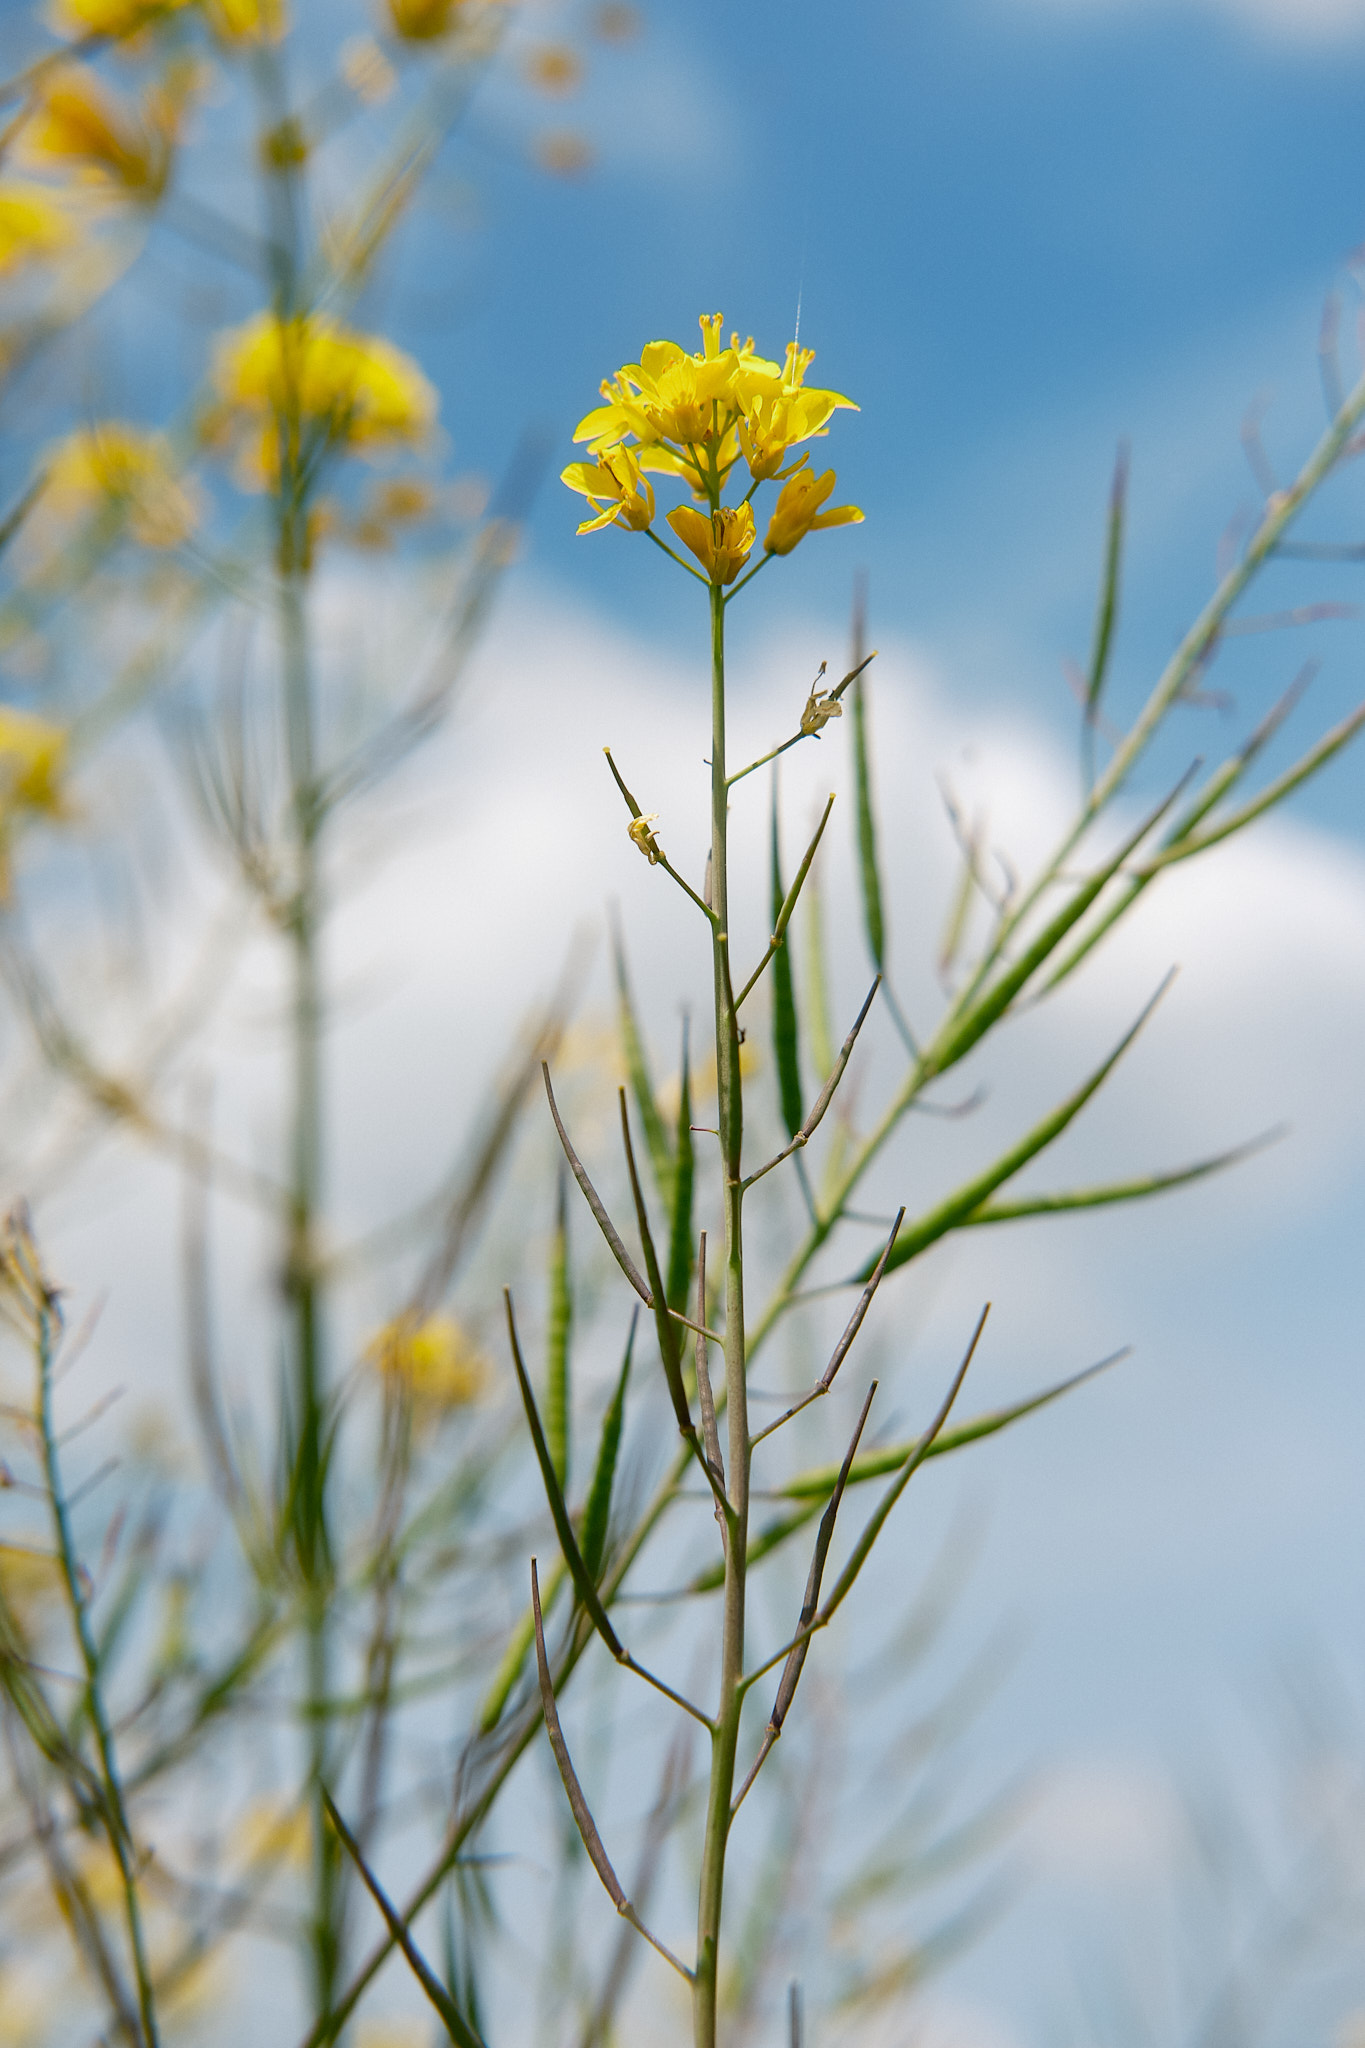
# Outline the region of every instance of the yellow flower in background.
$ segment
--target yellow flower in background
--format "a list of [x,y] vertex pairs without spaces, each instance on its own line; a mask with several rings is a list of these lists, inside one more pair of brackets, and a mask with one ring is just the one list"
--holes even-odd
[[164,436],[117,421],[105,421],[74,431],[55,447],[47,458],[44,488],[39,510],[40,523],[53,513],[70,516],[106,508],[124,513],[131,535],[144,547],[174,548],[188,538],[198,522],[200,504],[193,487],[178,473]]
[[22,1964],[0,1963],[0,2048],[37,2048],[47,2029],[49,2000],[37,1975],[29,1973]]
[[8,1608],[26,1634],[35,1634],[48,1616],[63,1611],[64,1592],[59,1561],[54,1554],[20,1545],[0,1544],[0,1592]]
[[55,32],[69,38],[80,38],[91,35],[125,38],[134,35],[161,18],[185,8],[191,0],[56,0],[49,12],[49,19]]
[[58,252],[74,239],[74,228],[66,211],[52,193],[39,186],[13,181],[0,182],[0,277],[16,272],[26,264]]
[[678,507],[667,514],[668,525],[701,563],[713,584],[727,585],[733,582],[747,559],[756,537],[752,507],[745,503],[736,508],[722,507],[708,515],[690,507]]
[[418,1404],[431,1408],[453,1408],[475,1402],[487,1382],[489,1369],[485,1356],[453,1317],[441,1315],[419,1319],[411,1314],[396,1318],[380,1328],[365,1353],[383,1377],[404,1388]]
[[283,0],[202,0],[207,20],[223,41],[262,44],[281,40],[287,26],[287,11]]
[[633,451],[623,447],[602,456],[598,462],[570,464],[561,473],[562,482],[588,498],[596,515],[580,523],[576,531],[581,535],[614,523],[639,532],[651,526],[655,512],[655,497],[648,480],[642,476]]
[[350,330],[327,316],[314,314],[283,323],[266,312],[220,339],[213,375],[228,426],[240,424],[256,430],[259,473],[267,481],[278,473],[281,432],[296,446],[295,460],[307,457],[316,439],[370,450],[416,441],[432,426],[437,409],[436,393],[411,358],[387,341]]
[[130,197],[151,201],[162,194],[169,174],[175,126],[174,110],[163,97],[152,95],[138,108],[114,97],[93,72],[84,67],[66,67],[53,74],[40,89],[34,110],[19,132],[18,152],[30,167],[108,188],[115,187]]
[[837,478],[832,469],[817,477],[809,468],[800,468],[782,485],[763,545],[767,554],[788,554],[811,531],[862,522],[864,515],[860,509],[852,505],[820,509],[833,490]]
[[281,1865],[301,1871],[308,1868],[312,1840],[310,1816],[307,1807],[284,1799],[261,1799],[252,1801],[235,1825],[228,1845],[231,1861],[248,1866]]
[[7,705],[0,705],[0,822],[21,811],[59,816],[64,808],[62,780],[66,764],[68,736],[64,728],[36,714]]
[[583,72],[582,61],[571,47],[564,44],[542,44],[531,49],[523,56],[523,73],[531,87],[553,97],[565,96],[576,90],[581,83]]
[[434,41],[446,35],[459,25],[462,16],[469,12],[468,0],[387,0],[387,11],[393,32],[407,41]]

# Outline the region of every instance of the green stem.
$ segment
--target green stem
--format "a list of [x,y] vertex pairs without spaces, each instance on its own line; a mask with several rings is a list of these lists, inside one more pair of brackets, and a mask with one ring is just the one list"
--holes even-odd
[[726,1413],[729,1445],[720,1691],[715,1718],[699,1896],[694,1992],[694,2048],[716,2048],[718,1959],[725,1862],[743,1697],[746,1566],[751,1446],[748,1427],[743,1287],[742,1208],[743,1107],[739,1059],[739,1030],[730,970],[727,853],[728,797],[725,758],[724,594],[715,584],[710,591],[712,655],[712,833],[711,906],[715,914],[713,957],[719,1136],[724,1180],[725,1254],[725,1345]]
[[100,1679],[99,1652],[89,1624],[88,1597],[82,1585],[59,1466],[51,1403],[55,1318],[52,1308],[44,1305],[38,1314],[39,1422],[46,1486],[53,1519],[57,1554],[85,1676],[84,1707],[94,1734],[98,1754],[102,1817],[109,1845],[117,1864],[136,1984],[143,2048],[159,2048],[154,1996],[143,1932],[132,1835]]
[[322,988],[319,954],[321,912],[320,841],[325,813],[318,770],[315,701],[306,604],[309,567],[308,503],[315,467],[308,459],[295,353],[287,338],[307,307],[301,303],[303,211],[299,168],[288,152],[272,150],[268,143],[291,119],[280,52],[263,48],[254,65],[262,124],[261,157],[266,169],[273,310],[281,324],[283,384],[278,415],[277,562],[284,730],[289,774],[292,893],[287,934],[291,957],[292,1126],[285,1268],[292,1324],[290,1404],[295,1435],[289,1526],[302,1585],[305,1626],[305,1707],[312,1797],[313,1887],[310,1946],[314,2007],[324,2017],[334,2004],[340,1964],[342,1900],[340,1850],[322,1804],[322,1790],[332,1774],[328,1703],[332,1695],[331,1552],[326,1499],[326,1384],[322,1324],[322,1276],[316,1246],[323,1177]]

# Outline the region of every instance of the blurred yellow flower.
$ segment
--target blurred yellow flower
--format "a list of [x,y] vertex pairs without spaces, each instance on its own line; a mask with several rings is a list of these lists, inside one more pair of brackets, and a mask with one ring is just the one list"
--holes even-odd
[[582,522],[576,530],[582,535],[614,523],[639,532],[649,527],[656,511],[653,489],[642,475],[633,451],[623,446],[593,462],[570,464],[560,473],[564,484],[588,498],[596,515]]
[[411,358],[384,339],[355,332],[320,313],[284,322],[265,312],[220,339],[213,373],[229,430],[240,425],[256,431],[254,454],[262,479],[278,475],[281,438],[290,447],[295,463],[309,460],[323,443],[340,443],[364,449],[415,441],[433,424],[437,406],[436,393]]
[[393,1319],[378,1331],[367,1348],[367,1357],[385,1378],[405,1388],[415,1401],[430,1408],[454,1408],[476,1400],[488,1381],[487,1359],[453,1317],[440,1315],[419,1319],[410,1314]]
[[57,1612],[63,1600],[60,1566],[55,1554],[19,1545],[0,1544],[0,1592],[7,1606],[26,1633],[34,1633],[47,1615]]
[[54,32],[70,38],[98,35],[119,38],[134,35],[160,18],[183,9],[191,0],[55,0],[48,13]]
[[40,716],[9,705],[0,705],[0,819],[19,811],[59,815],[63,809],[62,777],[66,761],[68,738],[66,730]]
[[74,230],[68,214],[52,193],[39,186],[14,181],[0,182],[0,277],[15,272],[29,262],[52,254],[69,244],[74,239]]
[[365,105],[378,104],[390,95],[398,82],[393,67],[372,36],[362,35],[349,38],[342,46],[339,61],[340,73],[348,86]]
[[444,36],[457,24],[460,14],[465,11],[466,0],[386,0],[391,28],[404,40],[421,41],[434,40]]
[[557,176],[572,177],[581,175],[591,168],[595,160],[595,153],[591,144],[585,137],[571,130],[555,130],[538,135],[533,144],[533,155],[541,168]]
[[173,549],[189,537],[198,522],[200,502],[191,484],[178,474],[164,436],[117,421],[102,421],[72,432],[49,453],[39,519],[98,511],[101,507],[123,513],[130,533],[142,546]]
[[281,1865],[298,1870],[307,1869],[310,1860],[312,1839],[310,1815],[306,1807],[283,1799],[257,1799],[250,1804],[234,1826],[229,1844],[229,1854],[232,1861],[246,1866]]
[[84,67],[65,67],[45,82],[37,96],[34,110],[20,131],[18,152],[30,167],[119,190],[145,202],[160,197],[169,174],[175,127],[174,110],[164,96],[151,95],[137,108],[113,96],[93,72]]
[[800,468],[782,485],[763,545],[767,553],[788,554],[810,531],[861,522],[865,516],[859,508],[850,505],[819,510],[834,488],[836,476],[832,469],[817,477],[809,468]]
[[36,2048],[45,2033],[48,2019],[48,2000],[44,1997],[39,1980],[20,1965],[0,1964],[0,2048]]
[[734,581],[753,546],[755,535],[753,512],[748,502],[736,508],[722,507],[708,515],[690,507],[678,507],[667,514],[668,523],[680,540],[699,560],[713,583],[726,586]]
[[288,24],[284,0],[202,0],[206,17],[224,42],[261,43],[280,41]]
[[582,63],[576,52],[567,44],[542,44],[532,48],[523,56],[523,71],[527,80],[535,89],[554,97],[564,96],[573,92],[582,81]]

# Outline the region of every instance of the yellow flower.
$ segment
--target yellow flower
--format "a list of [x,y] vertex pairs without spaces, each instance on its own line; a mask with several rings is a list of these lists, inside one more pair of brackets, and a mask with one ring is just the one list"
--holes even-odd
[[214,373],[228,425],[256,429],[259,473],[270,480],[278,474],[281,437],[290,445],[295,462],[307,458],[318,440],[365,449],[415,441],[430,427],[436,413],[436,394],[411,358],[385,340],[351,331],[326,315],[314,314],[283,323],[265,312],[220,340]]
[[673,470],[710,489],[717,487],[743,452],[756,478],[776,477],[790,448],[824,431],[833,410],[853,404],[839,393],[803,385],[814,352],[789,344],[784,366],[757,355],[753,341],[732,334],[729,348],[720,347],[722,315],[702,316],[703,350],[692,354],[669,340],[647,344],[638,363],[626,365],[601,387],[605,404],[585,416],[574,433],[596,456],[633,439],[644,468]]
[[15,829],[25,815],[63,816],[65,808],[62,778],[66,763],[68,736],[64,729],[37,715],[0,704],[0,903],[9,898],[11,883],[10,848]]
[[651,485],[640,473],[639,464],[632,450],[622,447],[602,456],[597,462],[570,464],[561,473],[562,481],[570,488],[586,496],[593,507],[595,516],[582,522],[576,531],[581,534],[615,524],[640,532],[651,525],[655,512],[655,499]]
[[50,11],[51,24],[57,33],[73,39],[94,35],[122,38],[134,35],[160,18],[184,8],[190,0],[56,0]]
[[817,477],[810,469],[802,467],[790,476],[783,485],[770,521],[764,544],[766,553],[786,555],[810,532],[862,521],[864,516],[861,510],[853,506],[832,507],[827,511],[819,510],[833,490],[836,480],[835,472],[830,470]]
[[414,41],[434,40],[444,36],[454,27],[466,0],[387,0],[390,22],[395,33],[403,39]]
[[842,716],[842,704],[818,689],[818,684],[811,689],[800,719],[800,732],[807,736],[819,736],[825,724],[831,720]]
[[167,443],[162,435],[117,421],[103,421],[71,433],[48,454],[39,515],[74,515],[106,509],[121,511],[127,518],[128,530],[141,545],[156,548],[175,548],[190,536],[198,522],[200,507],[194,488],[178,475]]
[[281,40],[287,24],[284,0],[202,0],[211,26],[223,41],[261,44]]
[[690,507],[678,507],[667,514],[668,523],[678,537],[702,564],[713,583],[726,586],[734,581],[749,554],[756,537],[751,505],[745,503],[736,508],[723,507],[708,515]]
[[660,814],[655,813],[634,817],[627,826],[628,835],[646,857],[651,865],[656,864],[662,856],[662,850],[651,828]]
[[814,351],[798,349],[796,342],[787,345],[785,368],[778,383],[751,373],[745,380],[745,411],[737,432],[752,476],[757,480],[776,478],[791,448],[826,431],[826,423],[835,409],[858,409],[851,401],[834,391],[804,387],[804,373],[814,358]]
[[0,277],[17,271],[27,263],[54,253],[71,242],[74,232],[70,219],[59,202],[42,187],[12,181],[0,184]]
[[404,1387],[415,1401],[430,1408],[451,1408],[476,1401],[488,1378],[487,1360],[467,1334],[450,1316],[433,1316],[420,1320],[410,1314],[393,1319],[379,1330],[367,1348],[367,1355],[385,1378]]
[[68,67],[55,73],[40,90],[33,113],[20,131],[19,150],[31,167],[72,176],[82,181],[120,189],[129,196],[153,201],[163,192],[169,172],[175,126],[173,110],[163,97],[151,96],[137,109],[113,97],[94,73],[83,67]]
[[60,815],[64,807],[61,780],[65,766],[68,736],[63,728],[39,716],[7,705],[0,705],[0,820],[20,811]]

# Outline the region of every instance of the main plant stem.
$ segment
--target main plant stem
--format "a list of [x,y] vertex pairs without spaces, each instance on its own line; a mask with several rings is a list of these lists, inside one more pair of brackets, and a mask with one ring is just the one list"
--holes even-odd
[[712,834],[710,904],[713,911],[713,968],[719,1137],[723,1175],[725,1239],[725,1365],[728,1437],[728,1498],[720,1690],[715,1723],[700,1886],[694,1992],[694,2048],[716,2048],[718,1959],[724,1875],[742,1705],[750,1457],[744,1328],[741,1164],[743,1125],[739,1033],[730,967],[727,848],[728,810],[725,743],[724,595],[714,583],[710,591],[712,655]]
[[335,1994],[339,1961],[339,1872],[336,1843],[321,1806],[322,1790],[331,1772],[327,1704],[331,1690],[331,1649],[328,1610],[332,1568],[326,1497],[326,1394],[316,1236],[322,1191],[323,1089],[321,1067],[322,995],[319,950],[320,898],[319,845],[320,830],[311,667],[309,660],[302,565],[286,555],[281,564],[281,616],[286,724],[292,789],[294,882],[289,929],[292,972],[291,1014],[293,1117],[286,1273],[293,1327],[291,1403],[295,1436],[292,1531],[304,1602],[309,1778],[316,1809],[313,1820],[314,1893],[311,1938],[313,1993],[318,2016],[329,2013]]
[[308,516],[310,488],[300,374],[301,324],[312,310],[301,301],[303,204],[300,159],[291,144],[295,131],[280,51],[263,45],[254,63],[261,114],[260,154],[265,173],[273,311],[279,324],[282,388],[277,401],[278,464],[277,553],[284,728],[290,787],[290,891],[287,921],[291,974],[292,1125],[285,1271],[292,1332],[286,1404],[294,1448],[289,1523],[303,1603],[305,1642],[304,1703],[312,1810],[313,1894],[309,1944],[314,2013],[326,2019],[335,2001],[340,1962],[342,1908],[340,1852],[322,1802],[332,1760],[327,1706],[332,1692],[331,1549],[326,1500],[327,1394],[317,1236],[322,1192],[324,1111],[321,1057],[323,1002],[319,952],[321,915],[320,840],[325,814],[319,783],[314,692],[306,603],[311,553]]

